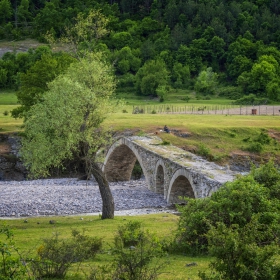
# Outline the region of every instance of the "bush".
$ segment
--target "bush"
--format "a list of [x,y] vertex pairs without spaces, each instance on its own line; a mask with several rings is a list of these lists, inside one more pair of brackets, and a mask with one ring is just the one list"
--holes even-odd
[[267,98],[257,98],[256,95],[252,94],[250,94],[248,95],[238,99],[234,102],[234,104],[239,105],[255,105],[266,104],[268,102]]
[[[159,261],[160,258],[164,256],[164,252],[158,239],[155,235],[143,230],[140,222],[134,221],[136,222],[130,222],[123,226],[119,227],[115,240],[113,252],[115,256],[114,269],[112,279],[146,280],[152,280],[157,279],[161,269],[163,268],[165,263]],[[153,262],[156,258],[157,262]]]
[[280,172],[277,168],[272,160],[271,159],[268,163],[263,165],[258,168],[257,169],[254,165],[251,172],[255,180],[256,181],[260,184],[267,188],[270,192],[270,197],[271,199],[275,198],[280,200]]
[[8,116],[9,114],[9,113],[6,109],[3,113],[4,116]]
[[191,98],[188,96],[183,97],[181,99],[182,101],[186,101],[188,103]]
[[236,100],[242,98],[243,94],[241,93],[239,88],[237,87],[230,86],[228,87],[224,87],[219,89],[218,92],[219,96],[224,97],[226,97],[232,100]]
[[160,142],[160,145],[171,145],[171,142],[166,140],[163,140],[161,144]]
[[200,273],[201,279],[206,280],[216,279],[233,280],[238,280],[242,279],[251,280],[268,280],[266,279],[277,280],[280,274],[280,265],[276,263],[274,258],[278,255],[279,251],[276,240],[264,246],[260,243],[262,242],[261,237],[262,232],[270,229],[259,222],[259,216],[255,215],[243,228],[233,224],[229,228],[222,223],[218,223],[216,227],[212,227],[207,234],[210,250],[210,254],[215,257],[215,260],[210,263],[211,273]]
[[[247,227],[251,220],[258,217],[259,228],[259,235],[262,240],[257,244],[263,244],[267,245],[271,243],[271,240],[277,240],[280,236],[280,231],[279,222],[280,218],[279,209],[279,200],[271,199],[271,194],[268,188],[259,184],[259,182],[255,180],[253,176],[265,178],[265,175],[256,175],[265,173],[258,168],[251,174],[239,178],[233,182],[227,184],[214,193],[209,197],[201,199],[186,199],[187,204],[183,206],[178,206],[178,209],[181,213],[174,245],[176,249],[185,253],[195,255],[208,253],[209,248],[208,246],[209,242],[207,234],[211,228],[216,228],[220,222],[228,229],[233,225],[237,225],[241,229]],[[272,181],[280,175],[274,173],[269,177]],[[261,232],[261,228],[266,229],[265,232]],[[265,169],[270,167],[261,167]]]
[[212,159],[211,151],[208,147],[201,143],[202,144],[199,144],[197,152],[199,155],[204,157],[210,160]]
[[64,278],[66,274],[69,269],[74,263],[81,262],[88,259],[93,258],[96,254],[102,247],[102,242],[100,238],[91,237],[87,236],[83,233],[82,234],[76,230],[72,230],[72,239],[63,239],[59,238],[59,234],[55,233],[51,238],[45,239],[43,244],[39,247],[37,251],[38,257],[32,261],[32,269],[33,273],[36,278],[49,278],[53,277],[60,278]]
[[257,142],[252,142],[247,148],[247,150],[251,152],[260,153],[263,149],[264,148],[262,144]]
[[270,144],[271,140],[271,138],[267,133],[263,132],[261,132],[258,137],[257,136],[256,142],[263,144]]

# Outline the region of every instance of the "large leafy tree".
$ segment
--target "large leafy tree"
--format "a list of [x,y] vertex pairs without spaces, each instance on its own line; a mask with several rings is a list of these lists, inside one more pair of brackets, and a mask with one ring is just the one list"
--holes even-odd
[[18,107],[12,110],[12,116],[16,118],[20,118],[25,117],[25,113],[35,104],[42,101],[44,94],[47,89],[47,83],[52,81],[56,76],[64,71],[71,63],[75,61],[74,58],[65,53],[58,54],[54,55],[51,53],[46,53],[42,55],[41,59],[35,62],[33,66],[31,66],[27,72],[19,74],[20,80],[19,90],[16,94],[19,102],[21,106]]
[[136,75],[136,87],[139,93],[143,95],[157,95],[157,89],[160,87],[164,87],[168,84],[169,74],[165,64],[164,61],[159,59],[160,60],[152,60],[145,63],[139,70]]
[[107,181],[98,162],[98,153],[99,149],[108,143],[109,132],[100,126],[107,115],[112,109],[111,98],[115,88],[115,80],[113,75],[111,66],[104,61],[101,54],[91,54],[70,66],[65,74],[59,76],[52,82],[48,86],[49,90],[45,93],[43,101],[32,106],[29,112],[25,124],[25,136],[22,143],[21,155],[26,165],[34,177],[45,176],[49,175],[50,168],[55,167],[61,167],[66,160],[78,158],[83,165],[86,173],[89,178],[92,174],[98,182],[103,203],[102,214],[102,219],[114,217],[114,201]]
[[209,67],[205,70],[201,71],[199,75],[195,84],[195,89],[198,93],[207,94],[212,94],[215,92],[215,88],[217,85],[217,80],[218,76],[217,73],[213,72],[212,68],[210,67]]

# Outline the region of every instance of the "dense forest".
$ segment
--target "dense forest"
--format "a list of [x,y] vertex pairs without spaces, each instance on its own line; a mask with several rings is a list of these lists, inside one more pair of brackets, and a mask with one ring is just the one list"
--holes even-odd
[[[109,32],[95,43],[94,48],[103,51],[114,65],[119,82],[118,89],[129,91],[142,95],[157,96],[163,101],[170,89],[191,89],[205,97],[218,94],[234,99],[253,94],[258,98],[274,101],[280,101],[280,0],[238,0],[234,1],[216,0],[122,0],[118,1],[66,0],[0,0],[0,39],[5,40],[18,40],[26,38],[33,38],[46,43],[45,34],[51,34],[58,39],[65,34],[65,28],[71,28],[76,21],[79,14],[86,17],[92,9],[99,10],[108,20],[107,28]],[[51,79],[71,63],[71,57],[64,53],[54,53],[45,46],[24,54],[6,53],[0,61],[0,87],[5,88],[19,88],[27,83],[28,76],[40,69],[39,77],[43,77],[44,68],[48,73],[46,80]],[[49,72],[48,67],[52,68]]]

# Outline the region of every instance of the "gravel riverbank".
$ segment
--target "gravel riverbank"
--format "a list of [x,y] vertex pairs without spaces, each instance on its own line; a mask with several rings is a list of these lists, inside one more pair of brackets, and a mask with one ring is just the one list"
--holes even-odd
[[[51,179],[24,181],[0,181],[0,218],[14,218],[36,216],[68,215],[91,214],[100,214],[102,209],[102,202],[97,183],[94,180],[86,181],[70,178],[62,179]],[[147,189],[146,184],[144,180],[139,180],[135,181],[122,182],[114,183],[110,183],[110,187],[115,201],[115,215],[132,215],[162,212],[174,212],[165,200],[162,195],[154,193]]]

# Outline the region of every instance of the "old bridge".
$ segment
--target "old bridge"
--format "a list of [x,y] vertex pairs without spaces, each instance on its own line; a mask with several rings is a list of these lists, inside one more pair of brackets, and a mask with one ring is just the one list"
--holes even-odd
[[140,164],[142,169],[149,189],[157,193],[163,194],[168,203],[176,203],[180,202],[179,196],[185,196],[195,198],[205,197],[216,191],[223,183],[234,180],[235,174],[225,168],[209,162],[189,152],[183,150],[171,145],[163,145],[162,140],[156,136],[146,137],[132,136],[134,137],[123,137],[117,140],[110,148],[105,158],[103,170],[106,176],[109,181],[129,181],[131,177],[132,171],[137,159]]

